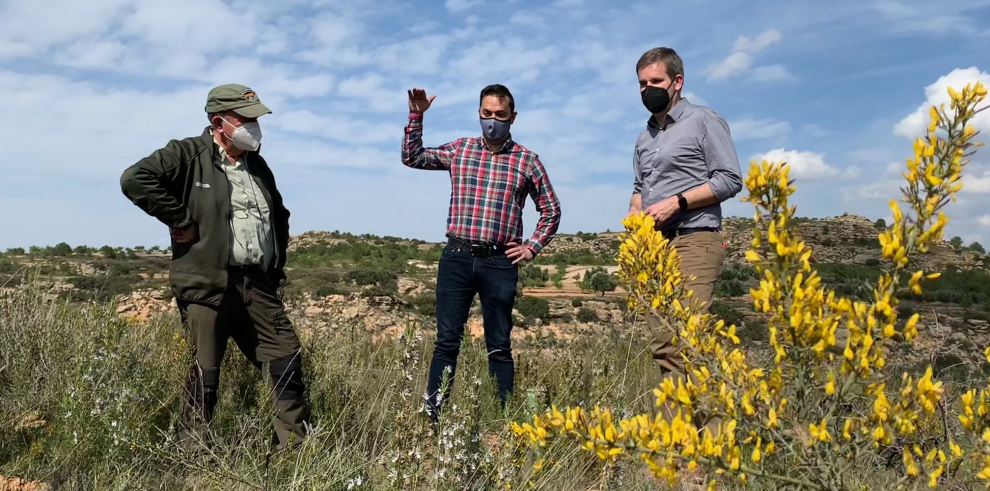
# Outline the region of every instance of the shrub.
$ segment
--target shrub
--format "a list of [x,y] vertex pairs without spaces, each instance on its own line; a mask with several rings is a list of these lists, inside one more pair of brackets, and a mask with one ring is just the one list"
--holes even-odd
[[531,262],[519,269],[518,283],[525,288],[544,287],[550,278],[549,271]]
[[578,308],[582,307],[583,303],[583,301],[579,298],[575,298],[574,300],[573,298],[571,303],[573,307]]
[[[853,474],[869,462],[885,460],[902,487],[964,487],[990,480],[990,387],[966,391],[955,404],[945,398],[946,387],[935,379],[931,365],[919,376],[893,374],[885,359],[892,349],[917,337],[917,313],[901,325],[897,319],[895,291],[904,283],[916,294],[938,274],[907,270],[911,256],[925,252],[941,238],[948,219],[941,210],[962,186],[960,175],[975,132],[969,124],[988,91],[979,82],[958,93],[950,87],[951,112],[933,106],[927,136],[914,142],[915,156],[909,160],[904,191],[907,214],[892,200],[893,223],[878,239],[886,266],[866,301],[846,298],[825,287],[809,263],[811,252],[794,234],[793,207],[787,203],[795,190],[785,163],[752,162],[745,183],[749,193],[744,199],[757,207],[752,246],[745,258],[766,278],[753,293],[755,310],[768,316],[767,331],[774,358],[765,366],[755,364],[740,348],[735,326],[709,314],[701,314],[685,294],[678,253],[655,229],[652,217],[641,213],[625,219],[626,232],[618,261],[630,306],[672,329],[685,351],[685,376],[668,375],[653,392],[662,415],[634,414],[616,421],[612,407],[554,407],[512,428],[521,446],[540,448],[559,443],[589,450],[608,463],[624,460],[645,463],[656,477],[672,483],[679,474],[701,466],[713,490],[717,480],[762,481],[762,486],[830,490],[858,488]],[[841,327],[847,334],[839,345],[835,331]]]
[[719,297],[729,298],[742,296],[746,294],[747,290],[740,281],[733,279],[726,281],[717,281],[715,287],[715,295]]
[[361,297],[393,296],[398,293],[397,281],[393,279],[392,280],[388,280],[366,287],[361,293]]
[[618,286],[618,280],[615,275],[604,272],[596,272],[590,279],[589,283],[590,289],[600,293],[603,295],[607,292],[614,291]]
[[346,278],[350,281],[360,286],[373,285],[379,285],[390,281],[397,280],[397,273],[390,271],[363,269],[348,271]]
[[581,307],[578,311],[576,317],[579,322],[586,323],[592,323],[599,322],[600,320],[598,313],[594,310],[587,307]]
[[517,299],[515,307],[518,312],[525,317],[544,319],[548,318],[549,314],[549,304],[547,300],[543,298],[531,296],[523,296]]
[[428,316],[433,316],[436,312],[436,293],[422,293],[412,299],[411,304],[421,315]]
[[741,282],[748,280],[758,278],[755,269],[748,265],[744,264],[740,264],[730,263],[723,268],[719,276],[719,279],[726,280],[737,280]]
[[313,291],[313,295],[318,298],[324,298],[331,295],[337,295],[347,293],[345,289],[342,288],[342,286],[336,283],[323,283],[316,287],[317,288]]
[[21,268],[20,265],[12,261],[0,257],[0,274],[12,274],[17,272]]

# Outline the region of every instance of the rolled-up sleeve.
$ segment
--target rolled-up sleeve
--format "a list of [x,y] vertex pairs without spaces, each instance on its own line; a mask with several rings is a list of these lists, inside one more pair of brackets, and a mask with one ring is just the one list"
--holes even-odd
[[742,188],[741,170],[738,158],[727,122],[720,115],[712,114],[707,117],[704,125],[703,150],[708,172],[708,183],[713,193],[721,203],[739,194]]

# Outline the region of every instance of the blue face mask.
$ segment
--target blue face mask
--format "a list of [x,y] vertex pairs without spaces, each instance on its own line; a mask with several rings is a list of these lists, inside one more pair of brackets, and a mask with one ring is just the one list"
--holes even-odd
[[503,121],[493,118],[480,118],[480,121],[483,133],[488,140],[497,142],[500,141],[508,135],[511,124],[509,121]]

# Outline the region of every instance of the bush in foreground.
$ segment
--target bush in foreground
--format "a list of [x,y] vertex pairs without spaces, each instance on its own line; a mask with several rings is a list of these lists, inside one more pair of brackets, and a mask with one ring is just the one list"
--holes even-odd
[[913,158],[908,159],[904,197],[909,209],[907,216],[892,199],[893,225],[877,234],[886,266],[866,301],[845,298],[826,288],[809,263],[811,252],[793,232],[794,207],[787,202],[796,189],[789,182],[787,165],[752,162],[746,182],[748,200],[756,206],[752,244],[745,257],[759,272],[760,286],[751,290],[756,311],[768,315],[767,332],[775,356],[766,364],[758,364],[739,348],[736,327],[698,310],[684,290],[677,253],[655,229],[651,217],[641,215],[628,218],[618,261],[630,299],[630,308],[656,317],[672,329],[685,347],[688,378],[666,378],[655,391],[657,411],[617,418],[614,410],[602,406],[554,408],[513,429],[521,444],[541,449],[557,441],[567,441],[611,464],[627,459],[643,462],[656,477],[670,482],[689,473],[707,480],[710,490],[720,481],[742,483],[758,480],[766,486],[814,489],[849,489],[884,485],[882,477],[864,477],[863,470],[897,476],[890,483],[911,487],[968,486],[990,483],[990,389],[964,391],[957,404],[947,402],[945,385],[934,378],[931,366],[920,376],[890,374],[885,357],[891,347],[917,337],[918,313],[899,324],[895,292],[907,275],[907,285],[916,296],[922,294],[922,282],[940,275],[918,271],[905,275],[910,258],[941,239],[948,219],[941,210],[962,186],[960,176],[976,133],[969,124],[988,91],[979,83],[958,93],[950,87],[951,109],[931,107],[927,138],[915,140]]

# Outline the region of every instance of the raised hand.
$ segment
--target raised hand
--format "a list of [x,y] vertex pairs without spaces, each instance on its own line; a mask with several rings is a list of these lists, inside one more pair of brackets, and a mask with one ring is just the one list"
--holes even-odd
[[436,96],[435,95],[427,97],[425,89],[414,88],[407,91],[409,99],[409,112],[422,114],[429,109]]

